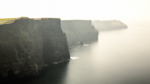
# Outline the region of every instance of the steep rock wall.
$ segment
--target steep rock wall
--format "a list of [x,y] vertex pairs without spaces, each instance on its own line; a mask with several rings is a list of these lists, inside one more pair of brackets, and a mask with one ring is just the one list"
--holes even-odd
[[67,41],[65,33],[62,32],[60,24],[60,19],[56,19],[48,18],[36,20],[27,18],[19,18],[21,19],[14,20],[13,23],[0,25],[0,79],[12,77],[10,76],[14,75],[17,77],[22,77],[27,76],[34,75],[38,74],[41,69],[46,65],[50,64],[54,62],[58,62],[63,61],[67,59],[70,59],[70,55],[69,54]]
[[109,30],[118,29],[127,28],[127,25],[120,21],[114,20],[106,20],[102,21],[96,20],[94,21],[92,21],[92,23],[96,29],[98,29],[100,31],[105,30]]
[[91,21],[89,20],[62,20],[61,23],[62,30],[66,33],[69,46],[70,47],[76,46],[77,44],[78,43],[82,41],[84,43],[88,43],[93,41],[97,41],[98,39],[98,31],[94,28],[95,27],[91,25]]

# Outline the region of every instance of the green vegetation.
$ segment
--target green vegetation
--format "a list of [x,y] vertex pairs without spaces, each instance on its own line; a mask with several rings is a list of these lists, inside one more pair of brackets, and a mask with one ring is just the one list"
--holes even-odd
[[9,24],[15,21],[17,18],[3,18],[5,19],[0,19],[0,25],[5,24]]
[[0,22],[11,20],[15,19],[17,18],[3,18],[5,19],[0,19]]

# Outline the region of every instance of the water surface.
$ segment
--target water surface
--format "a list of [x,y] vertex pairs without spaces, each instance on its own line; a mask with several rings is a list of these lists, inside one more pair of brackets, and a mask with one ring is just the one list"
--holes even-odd
[[36,80],[34,80],[27,84],[150,84],[150,36],[150,28],[134,27],[130,27],[127,29],[115,30],[109,31],[105,31],[99,32],[99,38],[98,42],[93,43],[88,45],[88,46],[79,47],[79,46],[71,50],[70,49],[72,59],[69,63],[65,63],[58,67],[50,71],[42,77]]

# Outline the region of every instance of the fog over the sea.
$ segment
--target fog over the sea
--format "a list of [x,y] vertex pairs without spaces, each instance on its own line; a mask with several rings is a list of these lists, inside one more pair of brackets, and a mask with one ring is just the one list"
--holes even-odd
[[22,16],[33,17],[57,17],[63,19],[83,19],[102,20],[106,20],[113,19],[120,20],[129,25],[134,26],[132,25],[141,26],[149,26],[148,23],[150,20],[150,9],[149,11],[150,5],[150,0],[0,0],[0,18],[20,17]]
[[[97,20],[122,20],[120,21],[114,21],[113,26],[119,23],[125,25],[122,29],[110,27],[111,30],[103,31],[99,30],[99,37],[98,33],[91,24],[90,21],[78,21],[80,20],[72,21],[66,21],[67,23],[63,25],[63,21],[49,19],[50,20],[32,21],[26,21],[19,20],[15,22],[10,25],[6,25],[9,23],[14,21],[13,20],[6,22],[6,24],[1,26],[0,41],[1,41],[0,50],[1,50],[0,54],[1,58],[5,57],[4,58],[1,63],[0,81],[4,76],[13,84],[15,84],[12,81],[17,78],[26,76],[30,79],[34,74],[37,77],[36,73],[46,73],[38,78],[32,81],[32,80],[23,84],[150,84],[150,22],[150,0],[0,0],[0,19],[3,18],[25,17],[36,18],[46,17],[55,18],[60,18],[63,20],[74,19]],[[69,55],[68,51],[70,51],[71,60],[68,61],[70,62],[62,63],[64,60],[69,59]],[[51,65],[52,61],[55,65],[49,68],[51,70],[48,70],[47,65]],[[67,42],[69,45],[69,40],[70,38],[70,43],[73,47],[68,49]],[[96,42],[90,43],[88,45],[88,41],[93,41],[96,40]],[[62,29],[64,33],[66,34],[62,33]],[[66,41],[66,36],[68,41]],[[11,59],[13,58],[14,62]],[[15,54],[11,56],[11,54]]]

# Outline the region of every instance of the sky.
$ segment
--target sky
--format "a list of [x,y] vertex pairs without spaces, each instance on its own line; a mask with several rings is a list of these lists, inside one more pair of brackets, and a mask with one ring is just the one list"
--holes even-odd
[[149,25],[150,19],[150,0],[0,0],[0,18],[20,17],[23,16],[29,17],[31,18],[46,17],[57,18],[61,18],[62,20],[67,19],[79,19],[98,20],[120,20],[127,24],[132,25],[141,25],[141,26],[145,25]]

